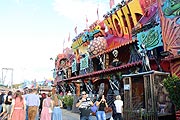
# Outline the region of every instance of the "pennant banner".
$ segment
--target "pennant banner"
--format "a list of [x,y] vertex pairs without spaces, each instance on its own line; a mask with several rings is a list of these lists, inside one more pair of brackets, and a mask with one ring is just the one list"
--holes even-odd
[[77,25],[74,29],[75,34],[77,35]]
[[70,41],[70,33],[69,31],[68,42]]
[[97,17],[99,21],[99,8],[97,8]]
[[110,6],[111,9],[114,4],[114,0],[110,0],[109,4]]

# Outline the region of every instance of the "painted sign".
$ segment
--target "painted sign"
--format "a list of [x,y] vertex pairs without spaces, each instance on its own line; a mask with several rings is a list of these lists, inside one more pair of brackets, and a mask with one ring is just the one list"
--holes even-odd
[[76,49],[82,45],[83,43],[82,39],[82,35],[79,35],[75,41],[73,42],[71,47],[73,48],[71,49]]
[[86,55],[80,59],[80,70],[82,70],[88,68],[88,55]]
[[104,36],[106,35],[105,33],[105,29],[103,21],[102,23],[101,21],[98,25],[97,23],[95,27],[90,30],[86,31],[83,33],[77,36],[72,44],[72,49],[77,50],[75,49],[79,49],[82,45],[86,45],[96,37],[100,36]]
[[[180,9],[180,1],[178,0],[166,0],[163,5],[162,9],[165,17],[170,18],[174,18],[180,16],[180,11],[179,13]],[[180,18],[178,21],[178,24],[180,24]]]
[[132,28],[134,28],[137,24],[140,19],[143,15],[143,11],[139,2],[139,0],[133,0],[131,1],[127,4],[122,7],[113,14],[108,17],[104,20],[104,22],[108,28],[108,31],[109,33],[122,38],[129,38],[127,39],[131,38],[131,34]]
[[128,84],[124,85],[124,90],[130,90],[130,86],[131,85]]
[[157,47],[162,46],[163,46],[162,40],[161,29],[160,25],[156,26],[155,27],[148,30],[149,31],[142,32],[137,34],[138,44],[138,46],[141,52],[142,48],[140,47],[142,43],[143,44],[145,45],[147,50],[151,50]]
[[72,66],[72,73],[76,72],[77,70],[77,64],[76,66],[77,62],[76,64],[76,59],[73,59]]

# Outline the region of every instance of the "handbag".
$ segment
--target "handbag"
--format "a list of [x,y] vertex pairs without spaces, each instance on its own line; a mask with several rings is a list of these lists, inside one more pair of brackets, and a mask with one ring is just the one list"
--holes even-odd
[[51,108],[48,108],[50,114],[51,113],[53,112]]
[[110,107],[105,107],[104,109],[105,113],[112,112],[112,108]]

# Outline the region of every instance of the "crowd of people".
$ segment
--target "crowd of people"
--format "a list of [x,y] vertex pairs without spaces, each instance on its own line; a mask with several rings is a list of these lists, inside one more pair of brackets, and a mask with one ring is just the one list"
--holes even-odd
[[43,120],[62,120],[62,113],[61,109],[62,105],[62,101],[59,99],[57,94],[53,94],[49,93],[47,95],[44,93],[40,95],[38,94],[36,89],[29,89],[23,92],[18,90],[15,92],[10,91],[6,92],[5,91],[1,91],[0,96],[0,120]]
[[[98,98],[93,101],[89,98],[85,91],[84,90],[81,94],[81,96],[79,100],[77,101],[76,106],[77,107],[79,108],[80,112],[80,120],[92,120],[92,112],[95,112],[96,118],[98,120],[106,120],[106,115],[105,111],[107,107],[108,109],[108,105],[104,95],[100,95],[99,98]],[[113,114],[111,118],[111,119],[116,120],[122,120],[123,112],[123,101],[121,100],[121,96],[119,95],[117,95],[115,101],[114,99],[113,106],[111,107],[115,107],[113,109]]]
[[[52,94],[50,93],[46,94],[44,93],[39,95],[36,89],[29,89],[24,91],[23,92],[18,90],[15,92],[10,91],[6,92],[5,91],[1,91],[0,96],[0,120],[62,120],[62,112],[61,108],[63,107],[63,102],[59,99],[57,94]],[[100,95],[95,101],[92,101],[88,96],[84,90],[81,94],[81,95],[76,104],[76,107],[78,107],[80,112],[80,120],[92,120],[92,113],[94,112],[97,120],[106,120],[106,117],[105,108],[108,108],[108,105],[106,99],[104,95]],[[116,95],[116,99],[113,103],[114,105],[113,116],[112,116],[114,120],[122,120],[123,104],[123,102],[120,95]]]

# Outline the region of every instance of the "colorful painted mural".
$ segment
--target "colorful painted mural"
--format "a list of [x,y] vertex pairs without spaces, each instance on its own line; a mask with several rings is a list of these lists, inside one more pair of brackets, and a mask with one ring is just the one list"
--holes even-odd
[[162,46],[163,46],[162,40],[161,29],[160,25],[156,26],[155,27],[148,30],[149,31],[142,32],[137,34],[138,44],[138,46],[141,52],[141,47],[139,47],[143,44],[145,45],[147,50],[151,50],[157,47]]
[[[58,83],[56,88],[62,92],[70,90],[72,82],[76,88],[76,94],[79,95],[81,90],[85,90],[89,94],[98,94],[104,92],[105,95],[111,99],[108,95],[114,95],[114,88],[116,88],[117,93],[123,95],[124,85],[130,83],[123,83],[123,74],[135,74],[140,75],[153,72],[166,75],[169,74],[177,74],[180,78],[180,72],[179,68],[180,64],[180,15],[180,0],[128,0],[127,2],[119,3],[107,13],[103,15],[104,19],[102,21],[98,20],[91,24],[89,28],[77,35],[72,41],[73,41],[70,54],[66,52],[59,54],[55,63],[57,71],[56,79]],[[145,78],[149,89],[151,78],[139,76],[140,80]],[[153,79],[159,87],[158,76]],[[168,118],[164,113],[158,116],[160,118],[164,116]],[[149,115],[154,120],[157,116]],[[142,86],[140,91],[144,91]],[[116,80],[117,84],[114,84]],[[138,94],[139,97],[142,94]],[[140,84],[138,83],[136,87]],[[139,117],[143,115],[136,116]]]
[[179,55],[178,54],[178,50],[180,50],[180,37],[179,39],[180,31],[180,11],[180,1],[178,0],[159,0],[158,4],[160,17],[161,21],[162,30],[162,34],[164,49],[164,51],[168,51],[175,56]]
[[[132,0],[122,4],[119,3],[107,13],[103,15],[104,19],[103,21],[98,20],[91,24],[89,28],[79,34],[72,40],[73,42],[71,47],[73,52],[71,54],[72,58],[70,60],[65,52],[59,55],[56,64],[57,69],[61,69],[63,67],[60,61],[63,63],[60,59],[64,57],[64,60],[67,58],[67,61],[63,61],[66,63],[66,67],[71,67],[71,73],[76,76],[85,74],[89,73],[87,69],[91,66],[91,72],[95,72],[99,70],[102,70],[102,66],[107,69],[114,67],[111,63],[113,62],[113,57],[111,52],[116,49],[119,54],[117,58],[120,62],[120,65],[124,65],[134,63],[132,62],[142,61],[139,51],[142,51],[140,45],[145,44],[147,51],[147,55],[150,60],[151,67],[155,70],[167,71],[170,65],[162,63],[171,63],[169,62],[164,62],[163,59],[171,56],[171,55],[179,57],[180,46],[179,33],[180,35],[179,20],[179,2],[172,0]],[[86,72],[82,72],[83,68],[87,70]],[[173,70],[177,73],[178,70]],[[126,54],[122,51],[125,50]],[[139,67],[139,73],[141,70]],[[154,63],[153,58],[155,61]]]

